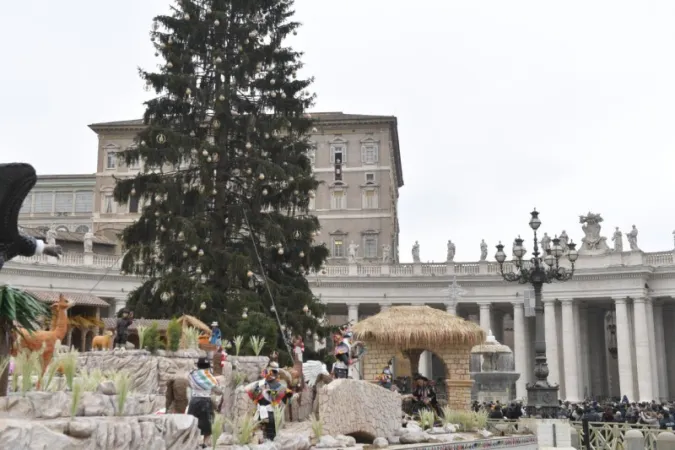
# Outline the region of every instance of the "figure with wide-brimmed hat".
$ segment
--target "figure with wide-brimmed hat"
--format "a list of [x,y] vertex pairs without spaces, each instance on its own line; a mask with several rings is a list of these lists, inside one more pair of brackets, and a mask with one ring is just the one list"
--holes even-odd
[[204,445],[205,447],[212,433],[213,407],[211,396],[213,392],[220,393],[220,387],[218,381],[211,372],[211,365],[208,357],[199,357],[196,369],[190,372],[188,379],[190,390],[190,399],[187,413],[197,418],[199,431],[204,438]]
[[438,403],[436,392],[431,381],[426,377],[416,372],[413,377],[414,384],[412,393],[413,401],[413,412],[416,413],[423,409],[432,409],[440,417],[442,416],[442,412]]
[[264,424],[265,439],[272,441],[276,436],[276,431],[274,413],[274,408],[290,401],[293,395],[293,391],[289,387],[287,383],[282,381],[280,375],[280,369],[278,363],[273,361],[268,366],[263,372],[263,378],[246,386],[245,391],[257,407],[255,418]]

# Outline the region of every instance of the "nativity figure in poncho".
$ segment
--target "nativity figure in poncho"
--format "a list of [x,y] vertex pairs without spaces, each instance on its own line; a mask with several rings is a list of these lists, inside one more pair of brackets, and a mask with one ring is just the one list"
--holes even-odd
[[333,365],[332,372],[334,378],[342,379],[349,378],[349,370],[359,359],[365,352],[365,348],[361,342],[353,342],[353,334],[348,327],[344,327],[333,336],[335,349],[334,354],[336,361]]
[[256,406],[256,410],[255,419],[263,423],[265,439],[273,441],[276,436],[275,416],[275,408],[288,403],[293,396],[293,392],[286,383],[280,380],[279,365],[275,362],[271,362],[263,373],[263,379],[257,381],[246,386],[244,390]]

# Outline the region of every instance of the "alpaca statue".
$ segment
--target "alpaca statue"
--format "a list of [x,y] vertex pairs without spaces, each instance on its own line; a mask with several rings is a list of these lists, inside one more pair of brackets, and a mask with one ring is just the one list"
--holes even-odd
[[56,341],[63,341],[67,333],[68,327],[68,323],[67,310],[74,305],[61,294],[58,301],[52,306],[55,310],[55,319],[52,320],[51,329],[38,331],[31,334],[23,328],[19,328],[17,332],[18,338],[12,352],[15,355],[22,350],[26,349],[30,351],[41,351],[42,369],[42,376],[51,361],[55,348]]

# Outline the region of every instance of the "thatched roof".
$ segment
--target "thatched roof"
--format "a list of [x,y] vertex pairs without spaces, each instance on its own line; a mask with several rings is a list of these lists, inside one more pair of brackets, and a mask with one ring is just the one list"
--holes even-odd
[[472,346],[485,342],[486,334],[478,325],[441,310],[425,306],[396,306],[360,321],[352,327],[356,339],[366,341],[371,340],[403,349],[435,347],[447,345],[454,346]]
[[207,333],[211,333],[211,328],[203,322],[195,317],[190,315],[182,315],[178,320],[182,328],[190,327],[195,328],[199,330]]

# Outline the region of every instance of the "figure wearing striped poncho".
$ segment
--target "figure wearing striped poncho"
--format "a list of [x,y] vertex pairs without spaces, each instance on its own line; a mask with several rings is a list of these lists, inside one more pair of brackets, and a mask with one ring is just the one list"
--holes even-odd
[[219,387],[219,385],[217,380],[208,369],[199,369],[191,372],[188,377],[189,384],[191,391],[191,397],[203,397],[210,398],[213,390]]

